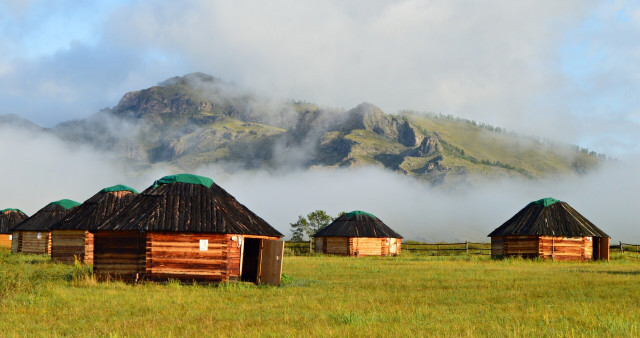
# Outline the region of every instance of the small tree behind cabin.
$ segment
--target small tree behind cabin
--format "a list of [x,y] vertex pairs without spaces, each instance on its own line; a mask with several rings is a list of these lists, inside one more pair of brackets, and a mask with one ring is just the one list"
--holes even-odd
[[[290,223],[292,235],[291,240],[294,241],[302,241],[309,240],[310,252],[311,250],[311,238],[316,232],[330,224],[335,218],[328,215],[325,210],[317,210],[312,212],[311,212],[304,217],[300,215],[295,223]],[[339,217],[346,212],[340,212],[337,217]]]

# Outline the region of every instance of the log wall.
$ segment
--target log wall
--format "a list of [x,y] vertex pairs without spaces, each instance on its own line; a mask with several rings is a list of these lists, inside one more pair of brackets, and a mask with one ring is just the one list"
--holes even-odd
[[315,240],[315,252],[320,253],[340,255],[359,256],[381,256],[396,255],[400,253],[401,247],[401,239],[391,238],[348,237],[317,237]]
[[16,231],[12,233],[12,238],[11,249],[12,253],[19,253],[21,249],[21,232],[18,232]]
[[494,236],[496,237],[491,237],[491,254],[492,258],[501,258],[504,256],[503,247],[503,237],[499,236]]
[[53,260],[64,263],[71,264],[77,260],[82,263],[87,264],[93,264],[94,235],[86,230],[53,230],[51,233],[52,242],[51,249],[51,255]]
[[584,261],[593,259],[593,237],[570,237],[548,236],[497,236],[491,238],[491,255],[496,258],[512,256],[518,256],[528,258],[539,257],[543,259],[551,259],[561,261]]
[[351,237],[349,240],[349,256],[381,256],[383,243],[385,242],[385,238],[373,238]]
[[576,261],[593,260],[593,246],[592,237],[562,237],[540,236],[539,243],[539,256],[544,259],[552,258],[553,260],[562,261]]
[[322,240],[322,253],[328,254],[343,255],[349,255],[350,252],[349,247],[349,237],[320,237]]
[[324,241],[324,237],[315,237],[314,240],[315,248],[315,252],[318,253],[324,253],[324,249],[323,245]]
[[11,239],[12,235],[10,234],[0,234],[0,247],[1,247],[9,249],[12,247],[12,241]]
[[[146,276],[155,279],[165,279],[170,278],[219,281],[228,280],[229,270],[227,259],[229,249],[228,236],[221,234],[193,234],[171,233],[146,233]],[[208,241],[205,246],[201,248],[200,240]],[[239,271],[239,258],[238,260],[238,273]]]
[[21,231],[20,242],[20,248],[19,252],[27,254],[44,254],[49,255],[51,248],[51,239],[50,232],[44,231]]
[[145,235],[135,231],[102,231],[94,233],[94,252],[93,263],[94,274],[100,279],[109,279],[136,280],[142,277],[145,271]]
[[[146,277],[153,279],[164,279],[173,278],[183,280],[210,281],[226,281],[239,279],[241,272],[241,266],[242,246],[238,246],[238,240],[249,238],[272,239],[278,240],[278,237],[256,236],[247,236],[227,234],[154,232],[146,234]],[[201,241],[207,241],[207,245],[201,248]]]

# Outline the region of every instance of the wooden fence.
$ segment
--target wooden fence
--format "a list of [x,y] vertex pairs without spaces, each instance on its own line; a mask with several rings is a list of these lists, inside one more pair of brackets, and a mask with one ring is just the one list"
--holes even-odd
[[[490,255],[490,243],[477,243],[471,242],[449,243],[430,243],[411,242],[407,243],[402,243],[401,250],[406,252],[410,252],[414,254],[429,255],[458,255],[463,254],[486,255]],[[285,254],[292,255],[306,255],[314,251],[314,242],[310,243],[309,241],[299,241],[297,242],[287,241],[285,245]]]
[[[413,254],[437,256],[454,255],[491,255],[491,243],[464,242],[452,243],[423,243],[411,241],[407,243],[402,243],[402,251],[409,252]],[[313,242],[305,241],[292,242],[288,240],[285,244],[285,254],[290,255],[307,255],[315,250]],[[640,244],[634,244],[619,242],[618,244],[610,245],[610,251],[623,254],[627,254],[640,257]]]

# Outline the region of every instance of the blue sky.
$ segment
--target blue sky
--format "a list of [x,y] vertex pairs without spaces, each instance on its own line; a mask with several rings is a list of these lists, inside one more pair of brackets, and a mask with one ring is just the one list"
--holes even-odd
[[440,112],[473,119],[524,133],[582,145],[614,156],[640,153],[640,42],[640,5],[633,1],[480,1],[340,1],[306,2],[283,0],[269,1],[116,1],[102,2],[80,1],[0,1],[0,114],[13,113],[49,127],[67,119],[86,117],[102,108],[114,106],[125,92],[145,88],[170,77],[199,70],[273,97],[300,99],[331,106],[349,108],[367,100],[392,113],[404,109]]

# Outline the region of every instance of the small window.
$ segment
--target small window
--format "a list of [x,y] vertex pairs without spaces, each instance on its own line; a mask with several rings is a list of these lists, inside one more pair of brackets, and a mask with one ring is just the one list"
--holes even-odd
[[36,239],[41,239],[41,233],[38,232],[36,237],[38,238]]

